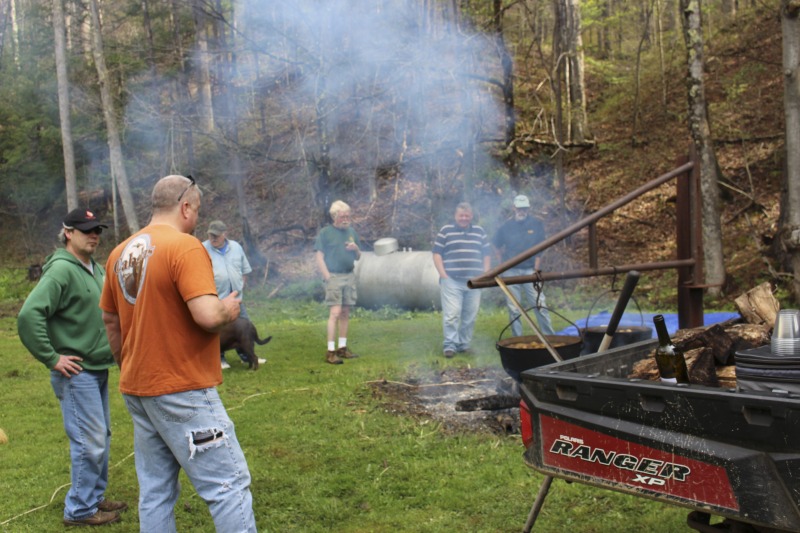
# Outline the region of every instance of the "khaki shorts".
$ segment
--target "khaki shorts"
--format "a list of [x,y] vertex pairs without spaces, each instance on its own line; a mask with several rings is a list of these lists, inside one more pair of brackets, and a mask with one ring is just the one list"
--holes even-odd
[[355,306],[357,298],[355,274],[351,272],[347,274],[332,274],[325,287],[325,303],[329,306],[341,305],[346,306]]

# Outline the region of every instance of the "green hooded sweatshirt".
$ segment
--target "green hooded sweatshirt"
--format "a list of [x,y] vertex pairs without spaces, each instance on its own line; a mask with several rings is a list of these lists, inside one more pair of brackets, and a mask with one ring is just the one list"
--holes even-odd
[[115,365],[106,334],[99,302],[105,275],[104,269],[92,260],[94,275],[71,253],[62,248],[56,251],[47,258],[41,279],[25,301],[18,316],[18,333],[22,342],[34,357],[51,369],[57,364],[60,355],[78,355],[84,359],[78,363],[86,370],[103,370]]

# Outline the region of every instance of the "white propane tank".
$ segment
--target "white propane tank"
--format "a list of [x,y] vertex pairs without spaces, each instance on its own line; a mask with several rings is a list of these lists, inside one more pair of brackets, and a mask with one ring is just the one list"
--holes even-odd
[[441,305],[438,273],[433,262],[432,252],[428,251],[409,252],[397,251],[384,255],[377,255],[372,252],[363,252],[355,265],[357,293],[357,306],[375,308],[388,305],[411,309],[440,309]]

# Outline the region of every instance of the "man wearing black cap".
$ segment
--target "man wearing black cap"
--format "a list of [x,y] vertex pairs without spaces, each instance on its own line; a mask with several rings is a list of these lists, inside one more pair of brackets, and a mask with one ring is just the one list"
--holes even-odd
[[75,209],[65,217],[59,236],[65,247],[56,251],[46,259],[41,279],[26,300],[18,316],[18,331],[20,339],[33,356],[50,369],[51,386],[60,402],[65,430],[70,442],[71,472],[71,486],[65,497],[64,525],[99,525],[119,521],[119,512],[127,508],[127,503],[106,500],[104,496],[108,481],[108,467],[111,431],[108,395],[108,368],[115,365],[98,304],[106,271],[91,258],[98,246],[102,229],[107,227],[88,209]]
[[[531,205],[528,197],[521,194],[513,198],[513,217],[508,220],[499,228],[492,242],[496,249],[499,261],[508,261],[543,241],[546,237],[544,226],[540,219],[530,214]],[[527,302],[531,307],[543,334],[555,335],[546,305],[545,296],[540,287],[535,287],[533,283],[508,285],[509,290],[520,304],[522,301],[522,294],[526,294]],[[508,277],[523,276],[531,276],[540,269],[541,255],[537,255],[505,271],[503,275]],[[519,319],[520,313],[511,299],[507,299],[507,308],[513,336],[518,337],[522,335],[522,324]]]

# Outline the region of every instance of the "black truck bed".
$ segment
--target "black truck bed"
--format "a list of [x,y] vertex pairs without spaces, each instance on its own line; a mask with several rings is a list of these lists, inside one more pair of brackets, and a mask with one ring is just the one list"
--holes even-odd
[[746,392],[695,385],[673,385],[627,378],[635,362],[647,356],[657,342],[650,340],[522,372],[521,394],[531,416],[534,440],[525,453],[526,462],[541,473],[659,500],[747,522],[800,532],[800,395],[763,392]]

